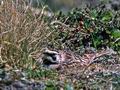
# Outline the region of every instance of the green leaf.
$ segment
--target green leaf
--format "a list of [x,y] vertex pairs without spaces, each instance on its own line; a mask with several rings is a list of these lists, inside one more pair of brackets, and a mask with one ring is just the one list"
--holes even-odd
[[111,33],[114,38],[120,38],[120,31],[116,30]]
[[92,18],[96,19],[94,18],[96,18],[98,14],[97,15],[97,10],[92,10],[91,13]]
[[67,83],[66,88],[65,90],[74,90],[73,86],[69,84],[68,85]]
[[104,22],[109,21],[111,20],[109,19],[111,19],[113,15],[111,11],[105,11],[107,12],[103,13],[103,16],[102,21],[106,21]]

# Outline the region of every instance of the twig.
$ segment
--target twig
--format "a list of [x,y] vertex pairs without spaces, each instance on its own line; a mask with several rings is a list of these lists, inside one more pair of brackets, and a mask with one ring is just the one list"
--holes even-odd
[[69,28],[69,25],[67,25],[57,20],[50,23],[52,24],[50,25],[59,24],[68,28]]

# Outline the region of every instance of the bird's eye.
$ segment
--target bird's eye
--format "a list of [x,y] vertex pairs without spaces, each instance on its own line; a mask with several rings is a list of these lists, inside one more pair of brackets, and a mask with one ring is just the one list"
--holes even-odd
[[56,55],[54,55],[52,57],[54,62],[55,60],[56,62]]

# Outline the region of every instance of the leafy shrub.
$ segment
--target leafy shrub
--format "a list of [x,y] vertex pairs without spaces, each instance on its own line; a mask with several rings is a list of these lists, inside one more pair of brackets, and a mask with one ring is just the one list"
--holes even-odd
[[[69,12],[68,15],[65,15],[60,12],[58,13],[60,14],[56,14],[56,20],[60,21],[53,24],[56,26],[57,26],[57,28],[55,27],[57,34],[55,39],[61,43],[64,43],[67,48],[68,46],[71,50],[75,50],[82,46],[87,47],[93,47],[97,49],[101,48],[102,47],[109,47],[113,48],[118,51],[120,50],[118,41],[119,43],[120,34],[119,36],[120,31],[119,29],[120,27],[119,22],[120,24],[119,16],[119,12],[115,12],[111,10],[107,10],[103,8],[99,8],[90,10],[91,9],[86,8],[85,10],[78,9],[76,8]],[[61,23],[63,24],[60,24]]]

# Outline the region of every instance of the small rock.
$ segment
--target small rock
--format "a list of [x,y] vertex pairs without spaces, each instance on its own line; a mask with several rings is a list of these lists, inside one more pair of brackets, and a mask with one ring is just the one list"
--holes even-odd
[[26,85],[20,81],[15,81],[12,85],[17,88],[22,88],[26,87]]
[[22,77],[21,82],[27,85],[31,85],[32,83],[32,82],[24,78],[23,79]]
[[45,90],[45,84],[41,82],[35,82],[37,83],[32,83],[31,87],[32,89],[33,90]]

